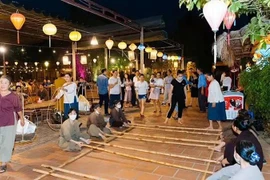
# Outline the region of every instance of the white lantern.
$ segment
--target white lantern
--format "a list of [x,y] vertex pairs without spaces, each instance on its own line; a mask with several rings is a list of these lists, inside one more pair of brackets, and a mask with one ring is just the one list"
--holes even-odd
[[80,58],[80,63],[84,65],[87,64],[87,56],[86,55],[82,55]]
[[43,32],[47,35],[49,36],[49,47],[51,47],[51,36],[56,34],[57,33],[57,29],[55,25],[51,23],[47,23],[49,24],[45,24],[43,27]]
[[178,61],[175,61],[174,64],[174,68],[178,68]]
[[163,55],[163,53],[162,52],[158,52],[157,55],[157,57],[162,57]]
[[128,56],[129,60],[135,60],[135,55],[134,51],[128,51]]
[[126,43],[122,41],[122,42],[119,43],[118,46],[119,49],[123,50],[127,48],[127,44]]
[[129,45],[129,49],[133,51],[137,49],[137,46],[133,43]]
[[168,57],[165,53],[162,58],[165,60],[169,59],[168,58]]
[[151,51],[150,54],[150,59],[152,60],[156,60],[157,58],[157,49],[156,51],[155,49]]
[[105,44],[109,50],[111,50],[114,44],[114,41],[110,39],[108,39],[105,43]]
[[90,44],[94,46],[98,45],[98,41],[96,37],[97,36],[93,36],[91,40]]
[[148,53],[150,53],[152,50],[152,48],[148,46],[149,47],[145,48],[145,52]]
[[62,61],[63,61],[63,65],[69,65],[70,64],[69,57],[67,56],[63,56]]

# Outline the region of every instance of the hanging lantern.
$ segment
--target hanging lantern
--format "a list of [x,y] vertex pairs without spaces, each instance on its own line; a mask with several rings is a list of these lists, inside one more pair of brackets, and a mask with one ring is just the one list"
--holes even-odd
[[168,57],[165,53],[162,58],[165,60],[169,59],[168,58]]
[[133,43],[129,45],[129,49],[133,51],[137,49],[137,46]]
[[142,51],[146,48],[145,47],[143,44],[140,44],[138,47],[139,50]]
[[168,60],[172,60],[171,57],[173,56],[168,56],[167,58]]
[[17,12],[12,14],[10,17],[10,19],[15,28],[16,28],[17,32],[17,43],[20,44],[19,31],[21,29],[25,22],[25,16],[21,14],[17,11]]
[[69,59],[69,57],[67,56],[63,56],[62,61],[63,61],[63,65],[69,65],[70,64]]
[[108,39],[105,43],[105,44],[109,50],[109,59],[110,57],[110,51],[112,48],[114,44],[114,41],[110,39]]
[[158,52],[157,55],[157,57],[162,57],[163,55],[163,53],[162,52]]
[[156,60],[157,58],[157,49],[156,51],[155,49],[151,51],[150,54],[150,59],[152,60]]
[[55,25],[51,23],[47,23],[49,24],[45,24],[43,27],[43,32],[47,35],[49,36],[49,47],[51,47],[51,36],[56,34],[57,33],[57,29]]
[[87,56],[86,55],[82,55],[80,58],[80,63],[83,65],[87,64]]
[[81,33],[75,30],[75,31],[70,32],[69,36],[70,40],[75,42],[79,41],[82,37]]
[[128,56],[129,60],[135,60],[135,55],[134,51],[128,51]]
[[229,46],[230,44],[230,30],[232,26],[235,21],[236,16],[235,13],[234,13],[227,11],[223,21],[224,21],[224,26],[225,24],[227,31],[228,29],[227,42]]
[[178,68],[178,61],[176,61],[172,64],[174,64],[174,68]]
[[91,40],[90,44],[94,46],[98,45],[98,42],[96,36],[93,36]]
[[217,54],[216,34],[216,33],[218,30],[220,25],[224,18],[227,11],[227,6],[223,1],[219,0],[211,0],[204,5],[203,9],[203,13],[208,23],[211,27],[213,32],[214,32],[214,64],[216,64]]
[[151,53],[152,49],[152,48],[148,46],[149,47],[145,48],[145,52],[150,53]]
[[119,49],[123,50],[127,48],[127,44],[126,43],[122,41],[122,42],[119,43],[118,46]]

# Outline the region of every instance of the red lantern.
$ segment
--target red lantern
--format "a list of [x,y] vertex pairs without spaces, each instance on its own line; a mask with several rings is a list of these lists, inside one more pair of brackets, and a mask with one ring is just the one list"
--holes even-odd
[[17,12],[12,14],[10,17],[10,19],[15,28],[16,28],[17,32],[17,41],[18,45],[20,43],[19,34],[19,30],[21,29],[25,22],[25,16],[19,13],[18,14],[18,10]]
[[235,13],[234,13],[227,11],[225,16],[224,19],[224,26],[225,24],[227,31],[228,29],[228,36],[227,34],[228,45],[230,45],[230,30],[232,26],[235,21],[236,16]]

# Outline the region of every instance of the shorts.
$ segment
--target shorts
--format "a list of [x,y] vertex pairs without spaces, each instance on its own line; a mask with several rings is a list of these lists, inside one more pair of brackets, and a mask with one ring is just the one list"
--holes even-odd
[[145,95],[138,95],[138,98],[139,100],[143,99],[147,99],[147,96]]

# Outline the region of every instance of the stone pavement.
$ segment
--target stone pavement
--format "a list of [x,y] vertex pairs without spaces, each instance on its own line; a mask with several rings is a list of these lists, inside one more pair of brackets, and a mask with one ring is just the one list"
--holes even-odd
[[[167,166],[149,162],[142,161],[107,153],[102,151],[94,150],[81,158],[63,167],[69,170],[114,180],[202,180],[204,173]],[[41,167],[41,163],[53,166],[58,166],[80,154],[89,150],[85,148],[80,152],[76,153],[72,152],[64,152],[59,149],[57,145],[57,140],[53,131],[49,130],[44,134],[37,134],[40,136],[51,136],[53,139],[42,140],[42,143],[37,143],[41,138],[36,139],[35,145],[28,144],[17,146],[15,149],[15,153],[12,158],[12,162],[8,165],[8,171],[0,176],[0,180],[32,180],[41,175],[32,171],[33,168],[47,170]],[[201,158],[209,159],[213,159],[223,154],[212,151],[207,148],[203,147],[188,146],[171,144],[147,142],[118,138],[109,143],[111,144],[148,150]],[[196,160],[190,160],[146,153],[110,147],[102,147],[102,148],[132,155],[142,157],[159,161],[192,168],[211,171],[215,171],[219,169],[220,165],[211,163],[208,168],[208,163]],[[126,109],[127,116],[135,123],[162,125],[168,108],[166,105],[162,107],[162,113],[153,113],[153,108],[151,104],[147,104],[145,119],[140,119],[138,109],[134,108],[130,108]],[[167,132],[156,129],[152,130],[147,129],[134,128],[129,132],[132,133],[160,136],[184,138],[203,140],[216,140],[217,136],[198,135],[176,132]],[[203,128],[208,126],[206,114],[199,113],[197,107],[189,108],[184,111],[184,126],[193,127],[198,127]],[[263,139],[261,141],[266,159],[270,163],[270,146]],[[265,164],[263,168],[265,179],[270,179],[270,164]],[[169,123],[170,126],[180,126],[173,118]],[[54,180],[59,178],[48,176],[43,180]],[[86,116],[82,116],[81,121],[85,126]],[[78,176],[68,175],[70,177],[80,179]],[[224,125],[231,125],[228,122]],[[16,148],[21,148],[20,152]],[[56,172],[60,174],[64,173]],[[20,146],[25,146],[24,148]]]

